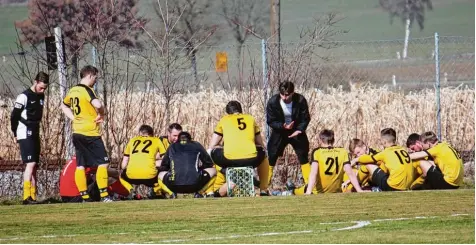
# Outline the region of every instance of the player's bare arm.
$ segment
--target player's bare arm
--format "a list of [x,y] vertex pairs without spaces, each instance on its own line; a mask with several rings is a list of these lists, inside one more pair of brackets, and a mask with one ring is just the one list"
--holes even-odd
[[98,114],[98,115],[95,120],[96,123],[102,123],[104,117],[105,111],[104,107],[102,103],[99,99],[94,99],[91,101],[91,105],[92,103],[93,107],[95,107]]
[[160,167],[161,165],[162,159],[162,157],[159,151],[156,155],[156,159],[155,164],[156,162],[156,167]]
[[129,161],[129,156],[123,156],[123,159],[121,165],[121,169],[126,169],[127,166]]
[[427,152],[423,151],[419,151],[421,152],[416,152],[409,154],[411,159],[414,160],[424,159],[424,158],[429,156]]
[[210,141],[208,149],[209,151],[216,147],[217,146],[218,146],[220,141],[221,141],[222,138],[223,137],[215,133],[214,132]]
[[74,120],[74,116],[72,111],[70,107],[64,104],[61,104],[61,108],[66,117],[70,119],[70,120]]
[[349,177],[349,179],[352,184],[358,193],[359,192],[363,192],[363,190],[361,188],[357,178],[355,174],[352,170],[352,168],[350,164],[344,164],[343,169],[344,167],[344,170]]
[[318,163],[317,161],[313,161],[311,167],[311,171],[309,177],[309,181],[307,189],[305,194],[308,195],[312,194],[313,187],[315,186],[318,172]]

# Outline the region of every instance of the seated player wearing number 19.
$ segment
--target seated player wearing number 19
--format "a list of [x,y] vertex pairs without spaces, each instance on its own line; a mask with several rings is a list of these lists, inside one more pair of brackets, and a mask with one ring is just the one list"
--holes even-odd
[[[396,145],[396,131],[391,128],[386,128],[382,130],[380,139],[385,148],[382,152],[372,155],[365,154],[352,160],[350,164],[354,165],[358,162],[361,164],[365,165],[370,173],[372,183],[376,185],[383,191],[401,191],[409,189],[414,180],[414,168],[408,152],[404,147]],[[376,164],[381,160],[388,170],[389,174],[387,174]]]

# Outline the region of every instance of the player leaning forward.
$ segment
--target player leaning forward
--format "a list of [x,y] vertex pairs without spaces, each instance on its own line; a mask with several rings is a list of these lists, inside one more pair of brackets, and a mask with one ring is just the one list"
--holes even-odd
[[44,101],[44,91],[47,89],[49,81],[49,76],[43,72],[39,72],[35,78],[32,86],[28,89],[22,92],[16,99],[11,116],[11,129],[19,144],[22,161],[26,165],[23,177],[23,204],[36,204],[36,165],[39,161],[40,151],[40,123],[42,116]]
[[78,189],[84,201],[91,201],[87,191],[87,184],[85,172],[85,167],[93,167],[97,166],[96,180],[98,188],[100,192],[101,201],[108,202],[112,201],[108,196],[107,188],[108,182],[108,176],[107,169],[109,161],[100,132],[100,125],[103,121],[105,111],[102,103],[95,94],[92,88],[96,82],[98,71],[95,67],[89,65],[82,68],[80,72],[80,76],[81,80],[79,84],[71,88],[64,99],[61,108],[65,115],[72,120],[73,128],[73,144],[76,150],[77,166],[75,173],[75,179]]

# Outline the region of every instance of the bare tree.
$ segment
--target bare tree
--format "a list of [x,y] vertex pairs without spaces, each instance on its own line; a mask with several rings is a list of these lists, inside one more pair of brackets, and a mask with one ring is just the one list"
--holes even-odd
[[405,25],[405,36],[403,52],[402,58],[403,56],[404,60],[407,56],[408,43],[410,35],[410,30],[415,20],[418,24],[421,31],[424,27],[425,15],[425,8],[432,10],[433,8],[431,0],[379,0],[379,3],[382,8],[390,14],[390,22],[392,25],[394,17],[400,17],[402,21]]
[[162,33],[167,33],[166,35],[169,39],[172,35],[174,37],[168,40],[173,40],[176,46],[178,46],[185,51],[186,56],[190,58],[192,73],[194,78],[195,86],[198,88],[200,84],[197,68],[197,54],[200,48],[204,43],[211,44],[215,41],[219,40],[219,36],[215,34],[219,26],[217,24],[213,23],[210,17],[213,13],[212,9],[214,0],[176,0],[172,1],[162,0],[157,0],[157,2],[154,6],[154,10],[164,24]]
[[226,21],[231,29],[234,38],[238,44],[237,50],[238,58],[238,68],[240,71],[241,58],[243,54],[243,46],[246,41],[253,33],[253,32],[262,37],[267,36],[266,27],[268,27],[268,23],[270,14],[269,3],[266,1],[244,0],[222,0],[222,11]]

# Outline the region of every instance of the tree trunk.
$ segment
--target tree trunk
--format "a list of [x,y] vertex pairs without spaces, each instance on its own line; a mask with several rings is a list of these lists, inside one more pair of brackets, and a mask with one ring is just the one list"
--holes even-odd
[[410,26],[411,22],[409,18],[407,18],[405,28],[405,36],[403,52],[403,59],[406,59],[407,57],[407,53],[409,40],[410,34]]

